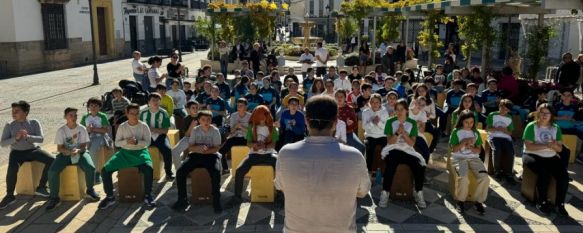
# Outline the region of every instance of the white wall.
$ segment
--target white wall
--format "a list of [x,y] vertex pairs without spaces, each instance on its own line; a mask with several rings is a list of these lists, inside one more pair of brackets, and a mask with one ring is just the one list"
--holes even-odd
[[124,33],[124,19],[122,9],[122,0],[113,0],[112,3],[113,6],[112,9],[114,25],[114,29],[115,39],[123,39]]
[[44,40],[42,20],[40,3],[38,1],[20,0],[15,0],[11,3],[13,4],[14,14],[15,41],[35,41]]
[[11,42],[15,41],[15,35],[14,14],[13,1],[17,0],[0,0],[0,29],[3,31],[0,34],[0,42]]
[[67,30],[67,38],[80,38],[84,41],[91,41],[91,34],[89,6],[88,1],[75,1],[73,0],[65,5],[65,10]]

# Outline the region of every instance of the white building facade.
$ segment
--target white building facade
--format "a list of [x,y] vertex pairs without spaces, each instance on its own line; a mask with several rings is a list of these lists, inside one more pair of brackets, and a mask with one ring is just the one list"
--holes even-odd
[[[50,70],[67,68],[90,63],[92,59],[90,12],[88,0],[0,0],[0,27],[3,31],[0,36],[0,78]],[[98,60],[110,60],[123,56],[123,31],[121,17],[121,0],[93,0],[94,30],[96,40],[96,49]]]

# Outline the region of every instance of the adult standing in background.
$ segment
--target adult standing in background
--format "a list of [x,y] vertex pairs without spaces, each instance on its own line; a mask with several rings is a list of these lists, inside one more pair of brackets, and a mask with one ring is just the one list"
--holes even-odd
[[[356,217],[357,199],[366,196],[370,190],[371,184],[363,155],[355,148],[339,143],[333,136],[336,123],[338,108],[333,98],[321,95],[310,98],[306,106],[306,121],[308,125],[309,137],[302,141],[286,145],[280,150],[276,166],[276,176],[275,183],[276,189],[285,192],[285,216],[284,232],[330,232],[341,233],[356,232]],[[312,164],[327,164],[325,169]]]
[[316,62],[316,76],[321,77],[326,74],[327,63],[329,58],[328,53],[328,51],[322,46],[322,42],[318,42],[317,44],[317,48],[315,52]]
[[250,52],[250,56],[249,63],[250,61],[250,66],[252,69],[254,74],[257,74],[260,69],[260,65],[262,58],[263,55],[261,49],[260,44],[256,42],[253,46],[253,50]]
[[562,62],[559,66],[559,68],[554,82],[558,83],[561,87],[570,88],[574,88],[579,78],[580,74],[580,68],[579,64],[573,61],[572,53],[565,53],[562,57]]
[[220,66],[221,72],[226,79],[228,72],[228,67],[230,56],[230,50],[228,47],[226,42],[224,41],[220,41],[219,44],[219,48]]
[[184,70],[184,66],[180,63],[178,61],[178,53],[179,52],[175,51],[171,54],[171,60],[167,65],[167,70],[168,76],[165,82],[165,85],[169,90],[174,80],[177,80],[180,88],[183,88],[183,84],[181,78],[183,74]]
[[147,69],[146,65],[140,62],[141,54],[139,51],[134,51],[132,54],[133,58],[132,63],[133,76],[136,82],[139,83],[146,91],[147,89],[148,83],[144,83],[145,79],[145,75],[144,75],[147,70]]
[[314,61],[314,57],[313,56],[310,52],[308,48],[306,48],[308,47],[304,48],[304,52],[300,57],[300,61],[299,61],[302,65],[301,69],[302,77],[305,80],[307,76],[308,71],[308,68],[311,68]]

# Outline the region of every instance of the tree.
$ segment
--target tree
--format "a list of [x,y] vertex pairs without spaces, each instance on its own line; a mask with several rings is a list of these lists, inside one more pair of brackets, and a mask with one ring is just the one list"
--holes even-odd
[[357,27],[358,27],[357,23],[353,18],[349,17],[344,17],[340,19],[338,19],[337,30],[339,37],[339,38],[341,42],[346,40],[346,39],[351,37],[358,30]]
[[[477,50],[481,47],[483,49],[482,56],[483,62],[489,60],[490,49],[496,37],[496,30],[491,25],[492,20],[495,18],[495,14],[491,10],[484,7],[473,7],[473,14],[466,16],[462,16],[458,17],[458,27],[460,36],[465,41],[461,47],[461,51],[465,58],[466,58],[467,66],[471,66],[471,52]],[[488,64],[489,62],[484,63]]]
[[389,15],[380,18],[380,27],[377,28],[376,34],[378,37],[378,41],[382,42],[385,41],[389,42],[393,42],[400,38],[400,34],[399,27],[404,19],[404,17],[399,15]]
[[443,14],[443,12],[437,11],[427,11],[426,16],[424,20],[421,24],[423,29],[418,33],[418,38],[420,45],[428,49],[429,53],[429,58],[428,65],[432,66],[433,61],[439,59],[440,55],[439,49],[444,46],[443,42],[439,40],[439,36],[435,32],[439,23],[447,23],[451,21],[451,19]]
[[536,80],[539,71],[543,62],[543,59],[547,56],[548,52],[549,44],[551,38],[556,36],[556,32],[552,26],[537,25],[532,27],[527,33],[526,36],[527,48],[526,57],[530,62],[528,69],[528,78],[532,80]]
[[379,5],[379,0],[354,0],[350,2],[346,1],[341,4],[341,12],[350,17],[356,20],[358,27],[358,41],[361,41],[361,34],[362,34],[360,26],[360,22],[372,12],[375,7],[376,9]]

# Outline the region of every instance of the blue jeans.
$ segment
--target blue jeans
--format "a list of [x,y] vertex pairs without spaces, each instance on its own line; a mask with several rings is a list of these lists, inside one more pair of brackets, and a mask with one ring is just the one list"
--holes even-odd
[[347,133],[347,145],[351,146],[355,148],[360,151],[364,156],[365,153],[365,146],[356,135],[355,133]]

